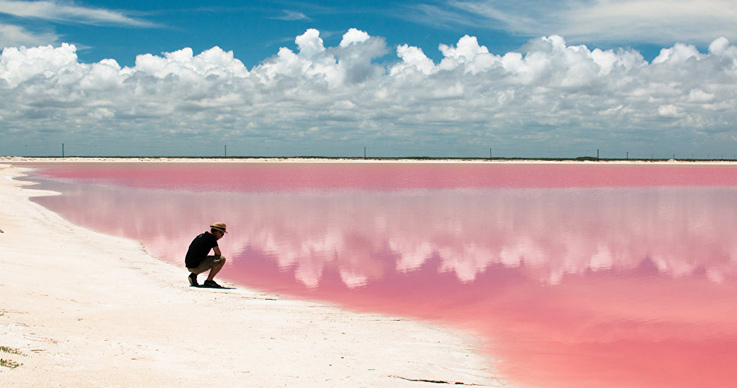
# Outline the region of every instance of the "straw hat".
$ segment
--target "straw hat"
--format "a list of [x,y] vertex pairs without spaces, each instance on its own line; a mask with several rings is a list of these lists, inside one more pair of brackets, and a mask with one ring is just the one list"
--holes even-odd
[[213,229],[218,230],[224,232],[222,233],[227,233],[226,228],[226,224],[225,224],[221,222],[215,222],[210,226],[212,230]]

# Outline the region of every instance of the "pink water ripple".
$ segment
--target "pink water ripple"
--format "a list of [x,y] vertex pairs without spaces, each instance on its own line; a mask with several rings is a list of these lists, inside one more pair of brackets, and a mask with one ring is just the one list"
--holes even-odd
[[737,178],[732,165],[669,165],[645,164],[638,165],[574,164],[510,164],[396,163],[219,163],[215,162],[181,163],[175,168],[165,163],[121,163],[46,164],[43,170],[53,177],[102,182],[131,187],[174,189],[181,188],[218,191],[277,191],[284,190],[354,188],[370,190],[381,190],[459,188],[552,188],[597,187],[692,186],[737,186]]

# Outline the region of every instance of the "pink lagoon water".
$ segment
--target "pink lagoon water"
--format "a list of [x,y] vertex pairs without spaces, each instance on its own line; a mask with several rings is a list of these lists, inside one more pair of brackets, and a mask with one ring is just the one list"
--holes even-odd
[[151,254],[180,265],[190,240],[214,221],[226,222],[230,233],[219,244],[231,259],[222,276],[233,283],[291,296],[334,303],[351,310],[376,312],[432,322],[477,334],[502,377],[514,385],[539,388],[728,387],[737,379],[737,167],[725,165],[474,164],[322,163],[85,163],[36,165],[45,187],[65,194],[36,200],[73,222],[106,233],[140,240]]

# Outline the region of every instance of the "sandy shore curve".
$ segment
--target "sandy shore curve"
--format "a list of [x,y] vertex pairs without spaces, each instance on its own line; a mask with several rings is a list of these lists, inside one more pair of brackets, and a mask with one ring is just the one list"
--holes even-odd
[[29,197],[48,194],[17,180],[26,170],[22,167],[0,163],[0,264],[3,274],[0,281],[0,346],[19,350],[20,354],[0,352],[0,358],[23,364],[16,368],[0,367],[0,382],[3,387],[366,387],[430,387],[442,383],[508,387],[493,374],[494,361],[479,352],[473,337],[428,324],[374,314],[359,314],[318,303],[288,299],[240,287],[230,290],[189,288],[184,269],[149,256],[138,242],[101,234],[71,224],[58,215],[30,201]]

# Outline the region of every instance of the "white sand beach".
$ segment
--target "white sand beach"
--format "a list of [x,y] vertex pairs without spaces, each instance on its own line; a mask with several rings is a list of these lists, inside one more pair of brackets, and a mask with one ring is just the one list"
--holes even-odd
[[16,368],[0,367],[0,386],[7,387],[410,387],[437,386],[437,382],[458,383],[482,386],[506,386],[494,376],[494,361],[479,352],[473,337],[443,328],[399,318],[349,312],[323,304],[289,299],[240,287],[228,290],[189,288],[186,270],[147,255],[138,242],[104,235],[74,225],[28,199],[32,196],[46,194],[16,180],[25,169],[4,163],[0,167],[0,317],[0,346],[18,349],[21,354],[0,352],[0,358],[23,364]]

